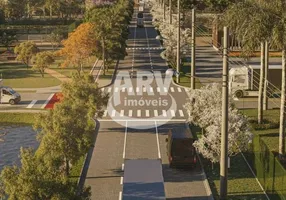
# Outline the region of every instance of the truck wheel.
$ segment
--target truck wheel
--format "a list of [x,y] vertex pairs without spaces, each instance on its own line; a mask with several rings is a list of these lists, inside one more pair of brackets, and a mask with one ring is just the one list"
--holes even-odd
[[240,98],[244,97],[243,96],[243,91],[239,90],[235,92],[235,97]]
[[15,103],[15,100],[12,99],[8,102],[12,105],[16,104]]

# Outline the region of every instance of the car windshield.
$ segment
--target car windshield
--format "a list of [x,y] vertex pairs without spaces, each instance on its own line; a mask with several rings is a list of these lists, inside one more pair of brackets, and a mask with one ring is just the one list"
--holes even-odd
[[15,91],[11,88],[6,88],[6,90],[12,94],[15,94],[17,92]]
[[175,156],[192,156],[193,154],[193,149],[194,149],[192,145],[193,144],[193,140],[191,139],[174,139],[172,145],[172,155]]

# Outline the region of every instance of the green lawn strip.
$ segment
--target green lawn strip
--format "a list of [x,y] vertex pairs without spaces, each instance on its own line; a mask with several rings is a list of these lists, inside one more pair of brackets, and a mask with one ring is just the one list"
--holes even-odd
[[[270,151],[277,152],[278,152],[279,148],[278,144],[279,142],[279,128],[274,126],[276,128],[271,128],[263,130],[255,130],[252,128],[251,132],[254,134],[260,135],[261,137],[268,147]],[[274,122],[275,124],[279,126],[280,109],[274,109],[272,110],[268,110],[264,111],[264,119],[270,121]],[[257,109],[248,109],[244,110],[241,110],[241,112],[245,115],[249,117],[249,120],[257,120]]]
[[102,71],[102,74],[98,77],[101,79],[111,79],[114,73],[114,69],[109,69],[107,72],[107,69],[104,76]]
[[[239,154],[231,158],[231,166],[228,172],[228,200],[254,200],[254,199],[258,200],[262,200],[267,199],[260,187],[248,166],[242,156],[242,154]],[[215,199],[219,199],[220,179],[220,173],[219,164],[214,164],[213,169],[211,163],[203,158],[202,160],[207,177],[210,184],[211,189],[215,198]]]
[[[257,199],[262,200],[266,198],[252,173],[247,164],[243,158],[241,154],[231,157],[231,167],[228,172],[228,200],[242,200],[240,199],[249,200]],[[212,170],[212,164],[207,160],[203,158],[202,160],[204,169],[206,173],[211,189],[215,199],[219,199],[219,191],[220,173],[219,164],[214,164]],[[192,132],[196,138],[200,138],[202,133],[200,128],[195,126],[190,126]]]
[[57,79],[53,77],[48,74],[45,74],[42,78],[40,73],[31,69],[31,67],[27,68],[25,65],[17,63],[1,63],[0,66],[0,75],[2,75],[3,81],[3,85],[12,87],[13,88],[38,88],[56,86],[61,84],[61,82]]
[[[190,87],[190,77],[183,75],[180,76],[180,81],[179,85],[186,87]],[[200,89],[202,86],[202,85],[199,79],[195,78],[195,87],[196,89]],[[176,77],[173,77],[173,79],[176,83]]]
[[33,125],[36,116],[40,114],[36,113],[0,113],[0,124],[1,126],[12,125]]
[[[61,64],[65,61],[61,58],[56,58],[55,61],[49,68],[58,72],[68,77],[72,77],[71,76],[73,72],[78,72],[78,68],[70,66],[64,67],[61,66]],[[83,68],[84,73],[90,73],[91,70],[96,59],[95,57],[91,57],[89,61],[87,63],[83,65],[82,70]]]
[[82,168],[84,164],[85,160],[85,156],[82,156],[75,164],[74,162],[74,166],[73,164],[70,171],[70,180],[75,181],[73,182],[78,182],[79,179],[81,175]]

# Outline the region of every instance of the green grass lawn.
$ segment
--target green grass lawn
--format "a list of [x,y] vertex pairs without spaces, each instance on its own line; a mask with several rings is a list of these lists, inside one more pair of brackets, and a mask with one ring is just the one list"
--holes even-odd
[[[278,129],[279,124],[280,110],[278,109],[274,109],[272,110],[268,110],[264,111],[264,119],[270,121],[274,122],[275,124],[273,128],[262,130],[254,130],[254,128],[252,128],[251,132],[253,133],[261,136],[263,140],[269,148],[269,150],[274,152],[278,152],[279,132],[279,127]],[[250,120],[257,120],[257,109],[247,109],[246,110],[242,110],[240,111],[250,118],[248,119]]]
[[33,125],[36,116],[40,114],[36,113],[0,113],[0,125]]
[[29,66],[28,70],[25,65],[17,63],[0,63],[0,79],[2,75],[3,81],[3,85],[12,87],[13,88],[38,88],[56,86],[61,84],[61,82],[57,79],[47,74],[45,74],[42,78],[40,73],[36,71],[33,71]]
[[110,69],[104,73],[106,74],[104,76],[102,71],[102,74],[98,77],[101,79],[111,79],[113,75],[114,71],[114,69]]
[[[66,67],[62,67],[61,64],[63,61],[63,60],[59,58],[57,59],[56,59],[54,63],[50,66],[50,69],[52,69],[68,77],[71,77],[72,73],[77,72],[78,72],[78,69],[74,67],[70,66]],[[90,73],[91,70],[96,59],[95,57],[91,57],[89,61],[83,66],[83,69],[84,73]]]
[[[180,81],[179,85],[186,87],[190,87],[191,86],[190,81],[190,77],[183,75],[180,76]],[[196,89],[200,89],[202,86],[202,84],[201,84],[199,79],[195,78],[195,87]],[[173,77],[173,79],[176,83],[176,77]]]

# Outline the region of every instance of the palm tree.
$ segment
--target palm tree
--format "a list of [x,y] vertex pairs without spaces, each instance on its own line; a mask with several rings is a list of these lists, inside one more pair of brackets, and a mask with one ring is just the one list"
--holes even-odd
[[[268,41],[271,46],[282,51],[282,77],[281,96],[280,119],[279,142],[279,154],[282,155],[285,153],[285,112],[286,104],[285,100],[286,74],[286,23],[285,19],[286,15],[286,4],[285,0],[246,0],[244,1],[233,5],[225,12],[225,21],[227,26],[237,35],[238,39],[242,42],[244,51],[248,55],[260,46],[261,42]],[[259,105],[259,109],[263,109],[262,105]],[[263,87],[263,84],[260,85]]]

